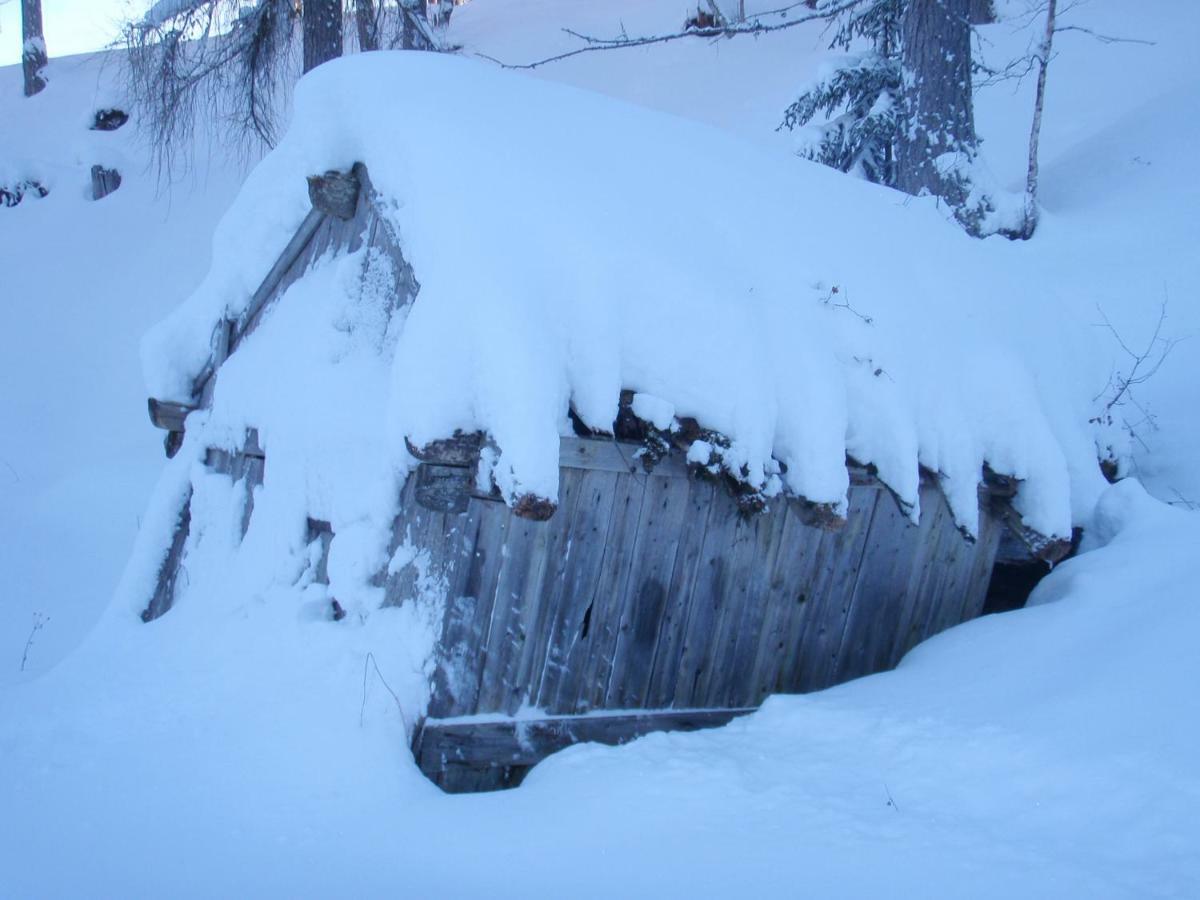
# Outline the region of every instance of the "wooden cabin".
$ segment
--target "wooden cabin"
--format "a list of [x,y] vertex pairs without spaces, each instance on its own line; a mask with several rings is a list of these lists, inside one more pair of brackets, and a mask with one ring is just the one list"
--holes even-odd
[[[768,498],[748,491],[719,466],[698,465],[688,450],[701,437],[719,447],[720,437],[690,419],[665,430],[637,419],[627,393],[611,433],[597,434],[581,426],[561,439],[558,501],[528,496],[507,504],[491,486],[478,484],[478,461],[490,442],[487,434],[457,434],[410,451],[421,462],[404,486],[392,532],[392,551],[406,544],[425,552],[426,566],[401,565],[377,575],[388,605],[409,602],[420,578],[436,578],[444,610],[427,711],[412,733],[412,751],[422,772],[449,792],[512,787],[544,756],[580,740],[619,743],[655,730],[684,730],[719,725],[754,709],[770,694],[813,691],[894,666],[915,643],[980,614],[1001,542],[1019,543],[1028,556],[1056,559],[1067,547],[1026,529],[1010,502],[1019,486],[1014,480],[980,473],[981,522],[977,537],[968,539],[956,524],[933,472],[921,475],[919,524],[869,468],[848,461],[851,488],[846,512],[783,495]],[[189,412],[208,405],[222,364],[261,324],[264,312],[322,255],[372,246],[394,260],[394,308],[413,303],[420,287],[361,167],[310,179],[311,211],[240,317],[218,325],[212,359],[193,386],[192,403],[150,401],[151,419],[167,432],[167,454],[177,451]],[[239,452],[210,448],[204,461],[210,470],[226,474],[246,492],[242,534],[253,516],[254,490],[271,464],[252,428]],[[171,610],[189,529],[190,495],[179,510],[176,531],[143,616],[148,622]],[[328,522],[309,520],[309,538],[322,582],[333,529]],[[331,600],[330,620],[340,619],[337,598]]]

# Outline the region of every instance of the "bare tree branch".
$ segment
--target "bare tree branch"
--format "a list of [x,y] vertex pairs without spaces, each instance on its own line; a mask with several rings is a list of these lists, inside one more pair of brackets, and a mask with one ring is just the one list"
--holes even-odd
[[1118,346],[1130,360],[1130,366],[1127,375],[1115,369],[1104,389],[1093,398],[1095,402],[1111,392],[1101,414],[1092,419],[1092,423],[1100,423],[1111,418],[1111,412],[1116,407],[1129,404],[1143,414],[1143,423],[1153,423],[1153,416],[1133,398],[1132,389],[1146,382],[1158,372],[1173,349],[1186,338],[1165,338],[1162,332],[1167,319],[1167,299],[1163,299],[1155,327],[1144,348],[1138,350],[1131,347],[1111,322],[1101,307],[1097,307],[1102,320],[1093,326],[1105,329],[1111,333]]
[[591,52],[664,44],[688,38],[721,36],[756,35],[789,29],[810,21],[825,20],[860,4],[865,0],[842,0],[837,3],[821,7],[810,14],[804,15],[779,23],[766,24],[761,20],[774,16],[786,16],[789,11],[808,4],[800,2],[761,13],[741,23],[713,29],[689,29],[663,34],[633,37],[623,35],[612,38],[598,38],[563,29],[564,33],[584,42],[584,46],[533,62],[520,64],[507,63],[488,55],[480,53],[475,54],[507,69],[528,70]]
[[1084,33],[1105,44],[1115,44],[1120,43],[1150,46],[1156,46],[1156,41],[1134,38],[1128,38],[1103,34],[1083,26],[1070,25],[1066,26],[1058,26],[1054,29],[1054,33],[1073,32]]
[[174,5],[169,11],[125,24],[122,40],[126,48],[126,84],[152,149],[154,164],[161,180],[170,180],[178,162],[188,165],[197,114],[202,110],[208,120],[220,123],[249,149],[251,144],[274,144],[280,90],[294,67],[293,36],[296,14],[291,0],[260,0],[247,8],[226,0],[192,0]]

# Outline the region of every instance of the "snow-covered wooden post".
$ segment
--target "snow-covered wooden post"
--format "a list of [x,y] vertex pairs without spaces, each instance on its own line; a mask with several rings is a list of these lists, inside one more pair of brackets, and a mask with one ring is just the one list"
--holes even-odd
[[118,189],[122,181],[120,173],[114,169],[106,168],[100,165],[93,165],[91,169],[92,199],[98,200],[112,193]]

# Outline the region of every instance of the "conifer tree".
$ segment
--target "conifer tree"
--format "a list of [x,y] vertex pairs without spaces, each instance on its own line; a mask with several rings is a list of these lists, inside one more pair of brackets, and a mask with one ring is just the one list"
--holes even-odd
[[837,29],[829,48],[848,51],[859,38],[871,42],[872,48],[864,52],[845,55],[786,110],[781,128],[793,129],[810,123],[821,113],[827,120],[815,127],[816,138],[800,151],[804,157],[882,184],[895,185],[895,158],[901,110],[900,26],[904,0],[872,0],[864,6],[852,10],[837,22]]
[[995,226],[988,219],[995,210],[992,199],[974,185],[978,140],[975,132],[972,96],[971,23],[974,18],[987,18],[992,6],[973,0],[867,0],[840,13],[831,48],[847,50],[861,41],[870,41],[871,49],[845,57],[786,110],[782,126],[791,129],[823,116],[815,141],[800,152],[808,158],[915,195],[932,194],[945,201],[968,232],[979,237]]

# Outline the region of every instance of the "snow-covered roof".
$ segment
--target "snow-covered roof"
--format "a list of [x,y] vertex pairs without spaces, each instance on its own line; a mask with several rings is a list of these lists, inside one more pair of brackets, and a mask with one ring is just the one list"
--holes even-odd
[[213,270],[188,302],[146,337],[142,355],[152,396],[186,401],[211,352],[214,324],[242,309],[309,209],[305,176],[363,162],[421,288],[404,321],[382,321],[361,253],[318,264],[271,313],[271,321],[223,365],[208,422],[209,436],[253,424],[266,445],[288,443],[301,487],[329,518],[356,521],[379,506],[380,482],[411,466],[404,438],[418,446],[458,431],[486,430],[501,450],[496,481],[509,494],[557,495],[559,436],[570,432],[569,407],[591,428],[611,429],[621,389],[637,390],[658,416],[690,416],[730,438],[732,459],[750,484],[840,506],[846,498],[848,457],[872,466],[902,500],[916,505],[920,467],[937,472],[960,525],[974,531],[982,467],[1022,480],[1017,506],[1028,526],[1048,536],[1070,534],[1072,478],[1099,481],[1073,349],[1061,324],[1068,311],[1045,303],[1028,273],[1009,273],[1003,253],[958,233],[933,206],[787,156],[773,156],[708,127],[457,58],[408,52],[364,54],[319,67],[297,89],[294,121],[282,143],[255,169],[215,236]]

